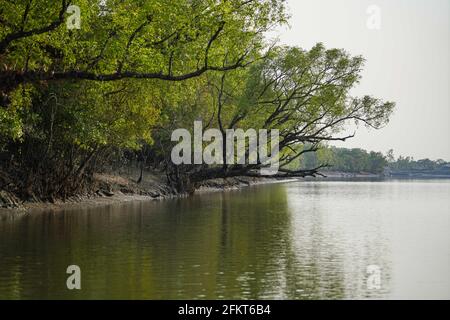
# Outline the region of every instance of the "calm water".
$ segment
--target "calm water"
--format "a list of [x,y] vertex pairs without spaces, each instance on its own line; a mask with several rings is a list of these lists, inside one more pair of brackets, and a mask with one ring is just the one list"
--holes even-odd
[[[436,181],[340,182],[299,182],[253,187],[238,191],[200,195],[185,199],[156,202],[138,202],[91,209],[27,214],[22,216],[0,215],[0,299],[36,298],[87,299],[110,298],[138,299],[227,298],[245,299],[378,298],[450,298],[450,180]],[[66,290],[66,267],[72,264],[80,265],[82,291]],[[381,274],[381,289],[368,290],[366,269],[370,264],[379,266]]]

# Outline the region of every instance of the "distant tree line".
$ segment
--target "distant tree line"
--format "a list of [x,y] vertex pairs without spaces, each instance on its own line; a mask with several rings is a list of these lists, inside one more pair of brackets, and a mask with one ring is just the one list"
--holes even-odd
[[445,172],[450,171],[450,163],[440,159],[434,161],[427,158],[418,160],[408,156],[399,156],[396,160],[392,149],[385,154],[380,152],[368,151],[358,148],[340,148],[332,147],[325,147],[315,153],[309,153],[304,155],[297,164],[301,168],[314,167],[322,165],[327,165],[321,170],[325,172],[330,171],[336,171],[348,173],[360,173],[364,172],[376,174],[386,173],[407,172],[429,171],[440,172]]
[[423,159],[416,160],[412,157],[406,156],[408,157],[399,156],[396,161],[394,159],[392,150],[390,150],[387,155],[389,167],[392,171],[408,171],[412,172],[417,171],[450,171],[450,162],[446,162],[444,159],[431,160],[427,158]]

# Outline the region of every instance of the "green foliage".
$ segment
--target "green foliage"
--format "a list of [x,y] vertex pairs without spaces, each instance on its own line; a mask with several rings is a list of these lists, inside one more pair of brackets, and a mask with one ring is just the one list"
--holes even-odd
[[358,148],[349,149],[345,148],[329,147],[321,147],[317,153],[307,153],[300,158],[300,167],[304,169],[316,167],[326,163],[327,167],[322,170],[327,171],[337,171],[351,173],[364,173],[362,172],[377,174],[383,173],[388,163],[385,156],[379,152],[368,152],[365,150]]
[[396,160],[392,159],[389,163],[389,168],[394,171],[420,171],[447,170],[447,172],[450,167],[450,163],[440,159],[434,161],[427,158],[418,160],[414,160],[412,157],[406,156],[408,157],[400,156]]
[[[128,78],[174,80],[181,80],[199,76],[209,69],[218,70],[239,67],[256,57],[263,45],[262,33],[274,25],[287,21],[283,1],[273,0],[241,1],[183,0],[179,1],[165,0],[128,1],[108,0],[105,5],[87,0],[81,0],[74,3],[67,1],[36,1],[24,0],[14,1],[0,0],[0,94],[2,98],[0,137],[16,139],[23,135],[23,118],[33,96],[29,92],[38,84],[38,80],[81,79],[101,80],[102,84],[88,83],[57,83],[57,88],[49,89],[60,103],[69,103],[80,111],[77,119],[80,132],[77,143],[86,144],[96,143],[104,144],[126,135],[130,138],[134,135],[134,141],[123,141],[117,144],[129,147],[136,147],[139,140],[151,140],[135,118],[142,115],[144,119],[153,117],[160,101],[150,100],[170,89],[173,93],[169,99],[176,100],[176,87],[156,82],[141,84],[137,81],[128,83],[129,90],[105,101],[104,92],[122,86],[102,83],[106,81]],[[72,15],[65,11],[70,4],[77,4],[81,13],[81,29],[68,29],[65,21]],[[105,113],[110,112],[112,103],[117,114],[131,109],[131,118]],[[139,127],[134,133],[125,132],[127,128]],[[106,128],[100,125],[109,121],[114,122]],[[22,83],[30,83],[24,91]],[[146,95],[143,91],[150,88],[150,94]],[[150,129],[153,120],[146,123]],[[67,116],[76,117],[74,111]],[[39,99],[39,91],[34,97]],[[95,127],[96,120],[100,126]]]
[[[2,61],[8,71],[23,71],[31,77],[35,73],[45,78],[51,77],[44,72],[52,72],[63,77],[75,77],[70,72],[89,73],[95,76],[115,75],[127,77],[132,73],[137,77],[144,77],[151,73],[156,78],[163,75],[171,76],[186,74],[207,66],[218,67],[231,64],[244,57],[250,57],[261,48],[261,33],[275,24],[284,22],[286,18],[283,1],[265,0],[251,1],[173,0],[109,0],[104,7],[89,0],[81,0],[76,2],[81,12],[81,29],[66,29],[66,19],[71,15],[65,13],[69,1],[36,1],[22,0],[13,2],[1,0],[0,20],[2,25],[0,36],[4,53]],[[39,31],[50,26],[48,33]],[[25,36],[24,32],[31,33]]]
[[123,80],[125,81],[111,83],[77,82],[58,84],[53,84],[48,88],[45,96],[41,98],[41,107],[36,107],[33,111],[42,121],[39,125],[34,122],[34,128],[44,130],[47,138],[51,136],[69,145],[73,144],[85,149],[90,149],[105,146],[136,149],[140,147],[141,142],[151,143],[151,129],[158,119],[159,110],[153,101],[152,84],[148,82],[138,82],[134,80]]
[[382,153],[378,152],[368,152],[364,150],[357,148],[352,149],[340,148],[331,148],[333,155],[333,160],[331,164],[332,170],[357,173],[360,172],[368,172],[376,174],[382,173],[387,165],[387,161],[385,157]]

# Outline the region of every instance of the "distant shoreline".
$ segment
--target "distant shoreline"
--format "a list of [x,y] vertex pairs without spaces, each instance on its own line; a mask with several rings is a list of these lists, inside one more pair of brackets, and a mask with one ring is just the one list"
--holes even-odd
[[381,174],[377,174],[362,172],[347,172],[336,171],[322,172],[328,178],[368,178],[391,179],[450,179],[450,174],[438,174],[419,172],[392,172],[387,174],[383,173]]

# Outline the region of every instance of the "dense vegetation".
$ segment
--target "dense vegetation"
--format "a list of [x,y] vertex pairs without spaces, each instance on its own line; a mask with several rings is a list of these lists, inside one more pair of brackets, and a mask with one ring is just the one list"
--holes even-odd
[[[352,138],[338,134],[350,120],[378,129],[386,123],[395,105],[370,96],[352,97],[348,91],[358,83],[364,61],[362,57],[353,57],[341,49],[326,49],[321,43],[309,50],[293,47],[274,46],[265,39],[264,34],[273,27],[287,22],[286,8],[283,0],[176,0],[112,0],[95,2],[88,0],[71,1],[38,0],[0,0],[0,189],[14,193],[25,199],[36,196],[45,199],[63,198],[90,188],[94,172],[103,170],[106,163],[126,163],[131,159],[138,159],[142,165],[165,173],[169,184],[179,192],[194,190],[197,183],[207,178],[257,174],[255,170],[265,164],[215,165],[174,165],[170,160],[171,132],[179,127],[192,130],[193,120],[202,120],[204,128],[218,128],[223,134],[228,128],[280,129],[281,175],[298,176],[315,175],[322,165],[298,169],[291,165],[303,155],[316,152],[324,142]],[[66,28],[67,10],[72,3],[80,7],[81,29]]]
[[390,170],[399,173],[403,172],[407,173],[422,172],[432,172],[437,174],[442,173],[440,174],[450,175],[450,162],[446,162],[444,159],[431,160],[427,158],[423,159],[415,160],[411,157],[407,156],[408,157],[399,156],[395,161],[393,156],[391,150],[386,157],[388,161],[388,166]]
[[324,148],[317,153],[308,155],[302,159],[301,164],[302,167],[309,167],[325,163],[329,166],[321,170],[326,171],[336,171],[350,173],[360,173],[364,172],[368,173],[379,174],[383,172],[388,164],[387,158],[380,152],[368,152],[365,150],[358,148],[349,149],[345,148],[327,147],[329,148]]
[[321,148],[318,152],[305,155],[300,158],[296,165],[301,168],[309,168],[317,166],[321,164],[328,164],[321,170],[325,172],[330,171],[335,171],[349,173],[395,174],[405,173],[412,174],[421,172],[424,173],[443,174],[450,175],[450,163],[440,159],[434,161],[427,158],[418,160],[409,157],[399,156],[396,160],[392,149],[385,154],[380,152],[368,151],[358,148],[349,149],[347,148],[339,148],[330,146]]

